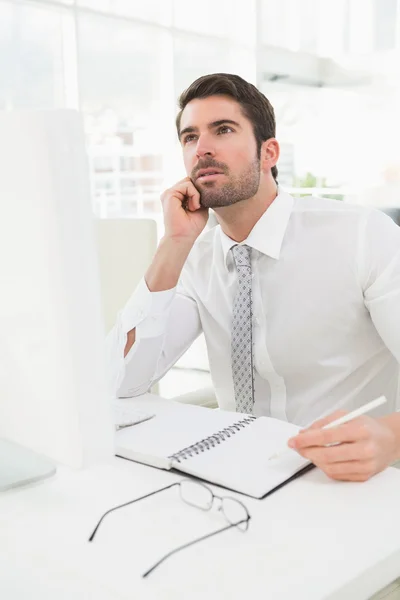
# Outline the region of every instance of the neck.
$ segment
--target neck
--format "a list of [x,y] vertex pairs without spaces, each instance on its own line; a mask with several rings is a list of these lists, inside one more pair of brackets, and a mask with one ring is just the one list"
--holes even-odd
[[230,206],[218,208],[214,209],[223,232],[234,241],[241,242],[245,240],[249,235],[254,226],[272,203],[277,195],[276,183],[273,180],[265,185],[260,185],[256,195],[251,198],[236,203]]

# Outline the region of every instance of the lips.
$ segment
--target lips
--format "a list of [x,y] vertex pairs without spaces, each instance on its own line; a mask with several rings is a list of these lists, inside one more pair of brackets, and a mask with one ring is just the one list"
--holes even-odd
[[212,168],[209,168],[205,169],[200,169],[197,174],[196,179],[200,179],[207,176],[223,174],[223,172],[217,169]]

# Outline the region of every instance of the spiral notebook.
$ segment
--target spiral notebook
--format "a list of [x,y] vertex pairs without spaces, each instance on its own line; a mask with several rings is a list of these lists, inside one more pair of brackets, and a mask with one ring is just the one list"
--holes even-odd
[[116,455],[163,469],[174,469],[201,479],[256,498],[261,498],[311,464],[294,452],[288,452],[279,458],[270,460],[271,455],[282,448],[290,437],[296,434],[300,428],[292,424],[268,417],[258,417],[231,412],[215,410],[169,401],[164,408],[162,404],[156,409],[150,404],[150,409],[157,414],[153,419],[119,431],[116,435]]

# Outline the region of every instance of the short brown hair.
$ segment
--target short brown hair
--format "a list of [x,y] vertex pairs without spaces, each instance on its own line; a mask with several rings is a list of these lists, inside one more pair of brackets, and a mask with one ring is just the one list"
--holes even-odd
[[[246,81],[239,76],[232,74],[218,73],[203,76],[194,81],[181,95],[178,101],[180,110],[176,118],[176,124],[178,136],[180,132],[180,125],[182,113],[187,104],[194,99],[200,99],[215,95],[223,95],[231,97],[239,103],[242,109],[244,116],[252,123],[254,134],[256,139],[258,156],[260,156],[261,145],[266,140],[275,137],[276,127],[274,109],[266,97],[252,84]],[[277,182],[278,170],[275,165],[270,171]]]

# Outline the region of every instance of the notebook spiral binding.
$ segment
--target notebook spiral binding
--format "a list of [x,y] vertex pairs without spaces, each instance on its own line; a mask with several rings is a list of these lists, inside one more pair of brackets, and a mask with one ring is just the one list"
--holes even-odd
[[209,450],[234,435],[244,427],[248,425],[257,418],[254,416],[250,415],[226,428],[225,428],[210,436],[168,457],[171,460],[179,463],[182,461],[204,452],[204,451]]

